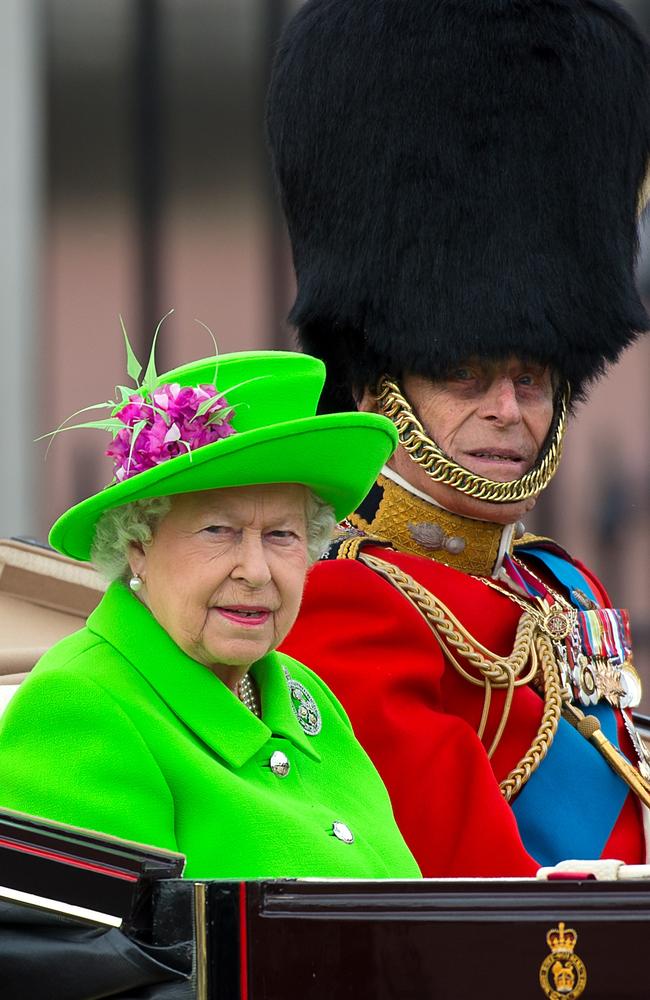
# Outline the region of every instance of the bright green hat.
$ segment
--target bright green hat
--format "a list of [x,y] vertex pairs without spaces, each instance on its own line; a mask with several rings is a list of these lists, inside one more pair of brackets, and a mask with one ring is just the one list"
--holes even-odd
[[66,511],[53,525],[49,538],[51,545],[63,554],[88,562],[97,522],[104,512],[139,499],[230,487],[278,483],[298,483],[306,486],[333,507],[338,520],[346,516],[359,505],[397,444],[397,434],[391,422],[382,416],[360,412],[314,415],[325,378],[325,368],[321,361],[303,354],[271,351],[238,353],[194,362],[159,376],[156,387],[215,385],[232,413],[226,422],[232,426],[228,436],[177,455],[111,485]]

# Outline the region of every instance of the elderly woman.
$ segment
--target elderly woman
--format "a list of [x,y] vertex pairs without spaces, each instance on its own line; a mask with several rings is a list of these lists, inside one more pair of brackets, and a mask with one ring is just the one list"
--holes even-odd
[[321,363],[303,355],[270,352],[222,356],[183,367],[130,395],[111,424],[118,430],[108,452],[115,460],[115,483],[64,513],[49,536],[55,549],[81,560],[92,559],[113,581],[85,628],[50,649],[18,691],[2,720],[0,732],[0,805],[184,853],[187,877],[414,877],[419,871],[396,826],[384,784],[354,736],[344,710],[315,673],[276,650],[297,616],[307,569],[325,546],[336,518],[346,515],[362,498],[395,444],[394,431],[384,418],[365,414],[314,415],[325,372]]

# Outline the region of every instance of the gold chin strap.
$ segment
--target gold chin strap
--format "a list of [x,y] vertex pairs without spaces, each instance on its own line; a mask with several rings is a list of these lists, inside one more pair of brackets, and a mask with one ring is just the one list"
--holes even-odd
[[556,472],[561,456],[567,421],[570,392],[568,386],[564,391],[555,417],[552,437],[541,458],[531,470],[518,479],[507,482],[493,481],[474,474],[446,455],[442,450],[426,433],[396,382],[384,375],[379,383],[378,402],[380,411],[392,421],[398,432],[400,442],[413,461],[420,465],[432,480],[451,487],[466,495],[493,503],[508,503],[517,502],[536,496],[545,489]]

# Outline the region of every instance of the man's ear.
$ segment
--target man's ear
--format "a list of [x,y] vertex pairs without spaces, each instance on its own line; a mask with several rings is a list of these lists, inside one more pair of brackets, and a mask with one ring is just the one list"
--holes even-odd
[[362,412],[379,413],[376,394],[367,387],[363,391],[362,395],[357,400],[357,409]]

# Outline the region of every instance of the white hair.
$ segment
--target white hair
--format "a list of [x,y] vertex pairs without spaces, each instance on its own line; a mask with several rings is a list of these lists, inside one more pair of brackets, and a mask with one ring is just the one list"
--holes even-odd
[[138,500],[106,511],[98,521],[91,550],[91,559],[98,570],[109,582],[118,579],[126,580],[131,572],[128,560],[128,548],[131,541],[145,545],[151,542],[155,530],[171,508],[171,497],[156,497]]
[[[136,542],[146,546],[151,542],[156,529],[171,509],[171,497],[144,498],[106,511],[97,522],[91,553],[92,562],[108,582],[118,579],[127,580],[131,572],[128,557],[129,543]],[[308,489],[306,506],[307,546],[308,558],[310,565],[320,558],[330,543],[336,523],[333,508]]]
[[327,549],[332,539],[336,523],[336,519],[333,508],[310,490],[307,491],[307,508],[306,512],[307,530],[307,543],[308,557],[310,565],[320,559]]

